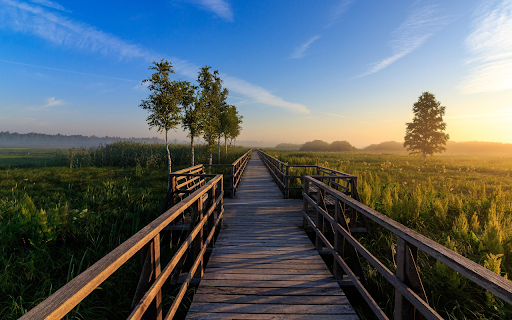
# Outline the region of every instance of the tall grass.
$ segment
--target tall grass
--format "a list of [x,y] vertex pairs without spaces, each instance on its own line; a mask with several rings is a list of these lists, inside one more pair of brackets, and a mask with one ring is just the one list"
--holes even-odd
[[[112,250],[157,217],[166,194],[167,179],[165,165],[165,150],[162,146],[130,143],[117,143],[99,148],[75,150],[58,154],[62,166],[19,168],[6,166],[0,169],[0,319],[17,319]],[[141,270],[140,256],[136,255],[108,279],[66,317],[70,319],[119,319],[127,317]],[[182,146],[172,146],[172,152],[175,158],[174,170],[189,166],[188,147],[180,154]],[[229,148],[226,162],[230,163],[247,151],[243,147]],[[162,300],[168,305],[174,298],[174,287],[169,287]],[[162,259],[168,259],[172,248],[162,247]],[[186,308],[181,307],[182,316],[186,313]]]
[[[133,142],[118,142],[102,146],[90,148],[75,148],[71,149],[66,152],[59,152],[56,157],[59,164],[71,167],[83,167],[94,166],[99,167],[110,166],[133,167],[137,165],[144,167],[165,167],[167,164],[167,154],[164,144],[149,144]],[[183,144],[173,144],[169,146],[173,168],[176,166],[188,166],[191,162],[190,146]],[[227,156],[221,147],[221,161],[225,164],[231,163],[244,153],[247,149],[243,147],[229,147]],[[204,145],[197,145],[195,148],[195,163],[200,164],[207,164],[209,153]]]
[[[437,156],[430,159],[426,164],[418,157],[396,154],[325,153],[274,152],[270,154],[287,163],[299,165],[312,164],[328,167],[358,176],[358,189],[362,202],[395,220],[419,232],[500,275],[507,277],[512,269],[512,166],[512,157],[487,157]],[[429,300],[436,310],[449,319],[503,319],[512,317],[512,307],[434,259],[421,254],[419,263],[422,277]],[[382,228],[375,228],[370,237],[361,237],[360,241],[391,270],[395,270],[394,260],[395,256],[396,237]],[[392,311],[393,289],[370,265],[364,264],[372,292],[381,298],[381,305],[390,315]],[[295,168],[292,173],[299,175],[314,173]]]

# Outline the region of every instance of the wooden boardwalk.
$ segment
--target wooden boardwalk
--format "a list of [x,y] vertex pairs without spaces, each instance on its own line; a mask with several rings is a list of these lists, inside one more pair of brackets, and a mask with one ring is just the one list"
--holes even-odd
[[225,199],[224,225],[218,238],[186,319],[359,319],[342,291],[302,228],[302,200],[283,199],[282,194],[277,186],[272,180],[266,168],[257,153],[253,153],[236,195],[236,199]]

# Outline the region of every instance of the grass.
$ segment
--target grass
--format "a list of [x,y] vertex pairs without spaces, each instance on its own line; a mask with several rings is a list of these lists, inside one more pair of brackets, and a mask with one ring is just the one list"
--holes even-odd
[[[270,154],[287,163],[297,165],[314,164],[339,170],[358,177],[358,189],[363,203],[503,276],[508,276],[512,268],[512,156],[485,156],[443,155],[430,158],[425,164],[420,157],[396,154],[285,152],[269,151]],[[512,307],[434,259],[421,253],[419,261],[420,272],[430,304],[446,319],[503,319],[512,317]],[[376,226],[370,235],[359,237],[359,241],[383,262],[394,273],[396,237],[386,230]],[[370,284],[370,292],[391,317],[393,306],[393,288],[367,263],[362,264]],[[314,172],[296,168],[291,170],[290,174],[302,175]],[[298,186],[300,181],[292,181],[292,186]]]
[[[92,166],[84,162],[77,162],[75,157],[66,157],[67,151],[23,149],[23,151],[0,149],[0,319],[16,319],[32,308],[108,253],[158,216],[166,192],[167,180],[165,165],[154,163],[126,162],[127,153],[116,153],[122,149],[115,146],[109,156],[102,159],[111,161],[98,166]],[[131,310],[130,306],[140,273],[140,254],[137,254],[108,279],[66,317],[70,319],[125,319]],[[172,303],[176,288],[166,285],[167,290],[163,300],[165,305]],[[247,149],[232,148],[226,160],[237,159]],[[174,170],[189,166],[184,155],[176,157]],[[33,159],[20,162],[10,160],[20,156],[24,153],[37,154]],[[162,248],[163,260],[170,258],[172,248]],[[97,149],[81,149],[83,155],[94,153]],[[174,146],[172,150],[188,150],[183,146]],[[159,149],[152,149],[142,157],[150,158],[151,152]],[[186,313],[186,303],[181,309],[181,317]],[[48,165],[52,159],[56,160],[52,166]],[[132,151],[138,147],[132,144]]]
[[50,166],[55,165],[57,161],[56,156],[56,152],[61,152],[68,149],[54,148],[0,148],[0,168],[13,167],[31,167]]

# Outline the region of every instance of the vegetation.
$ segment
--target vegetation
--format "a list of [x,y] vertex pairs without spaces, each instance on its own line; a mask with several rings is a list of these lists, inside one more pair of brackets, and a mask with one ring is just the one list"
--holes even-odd
[[[34,149],[0,150],[0,319],[16,319],[35,306],[158,216],[166,193],[166,149],[164,144],[144,144],[121,142],[95,148],[51,151],[57,154]],[[136,255],[69,314],[67,319],[125,319],[131,311],[130,307],[141,269],[140,256]],[[169,145],[176,169],[189,166],[188,145]],[[13,166],[12,157],[20,157],[27,154],[40,156],[34,159],[32,165],[25,161],[22,168]],[[240,147],[229,148],[227,161],[232,162],[248,150]],[[169,306],[175,295],[174,287],[167,285],[164,294],[164,306]],[[207,160],[207,147],[200,146],[197,153],[200,161]],[[163,259],[168,259],[174,247],[162,248]],[[181,316],[185,314],[189,298],[181,308]]]
[[151,138],[137,138],[103,137],[91,136],[73,135],[63,135],[59,134],[55,135],[36,133],[19,134],[18,132],[11,133],[8,131],[4,132],[0,132],[0,148],[36,148],[47,147],[60,148],[77,147],[81,146],[85,147],[89,147],[121,141],[126,141],[146,143],[160,143],[163,141],[157,137]]
[[332,151],[336,152],[341,151],[353,151],[357,149],[348,142],[346,141],[335,141],[330,144],[324,141],[320,140],[316,140],[307,142],[301,146],[299,150],[302,151]]
[[[287,163],[298,165],[321,165],[358,176],[358,189],[363,203],[503,276],[507,276],[512,269],[512,156],[439,156],[424,164],[420,157],[414,157],[403,154],[325,153],[270,151],[270,154]],[[512,317],[512,307],[434,259],[420,253],[419,267],[429,302],[443,316],[448,319],[507,319]],[[357,238],[393,272],[394,266],[396,239],[390,232],[374,226],[370,237],[362,236]],[[393,289],[369,264],[364,264],[365,273],[369,280],[371,293],[390,316],[393,306]],[[290,175],[314,174],[313,169],[290,168]],[[300,186],[300,180],[292,181],[291,186]]]
[[426,155],[442,152],[446,150],[445,146],[450,136],[444,132],[446,125],[442,118],[445,112],[446,107],[442,106],[440,102],[435,100],[435,96],[431,93],[427,92],[423,92],[423,94],[419,97],[417,102],[413,106],[413,111],[414,115],[413,122],[407,124],[404,147],[412,154],[420,153],[426,162]]
[[273,148],[280,150],[299,150],[302,145],[302,144],[283,143],[282,143],[281,143],[277,145]]

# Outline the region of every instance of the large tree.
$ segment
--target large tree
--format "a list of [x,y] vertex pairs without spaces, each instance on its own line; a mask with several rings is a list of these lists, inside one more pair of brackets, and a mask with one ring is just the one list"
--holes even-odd
[[202,125],[201,121],[202,113],[200,94],[197,87],[193,86],[188,82],[182,80],[181,84],[182,96],[181,106],[182,104],[183,110],[182,125],[184,129],[188,131],[188,136],[191,140],[191,166],[194,166],[195,162],[194,138],[200,136],[202,132]]
[[426,162],[426,156],[442,152],[446,150],[445,146],[450,136],[444,132],[446,128],[446,123],[442,120],[445,113],[446,106],[441,106],[440,102],[436,100],[434,94],[427,92],[423,92],[418,101],[414,103],[413,108],[414,117],[412,122],[407,123],[404,147],[412,154],[421,154]]
[[[163,59],[159,62],[153,61],[153,65],[148,68],[155,71],[150,78],[143,80],[142,84],[147,84],[147,87],[150,91],[149,97],[141,102],[140,107],[146,110],[151,114],[146,119],[150,129],[156,127],[158,132],[165,131],[165,137],[168,162],[168,173],[172,173],[171,166],[171,156],[168,143],[168,131],[175,128],[180,124],[181,116],[181,110],[180,106],[181,100],[181,93],[179,81],[171,81],[168,76],[174,72],[172,68],[172,64]],[[168,188],[169,190],[171,180],[169,175],[168,180]]]

